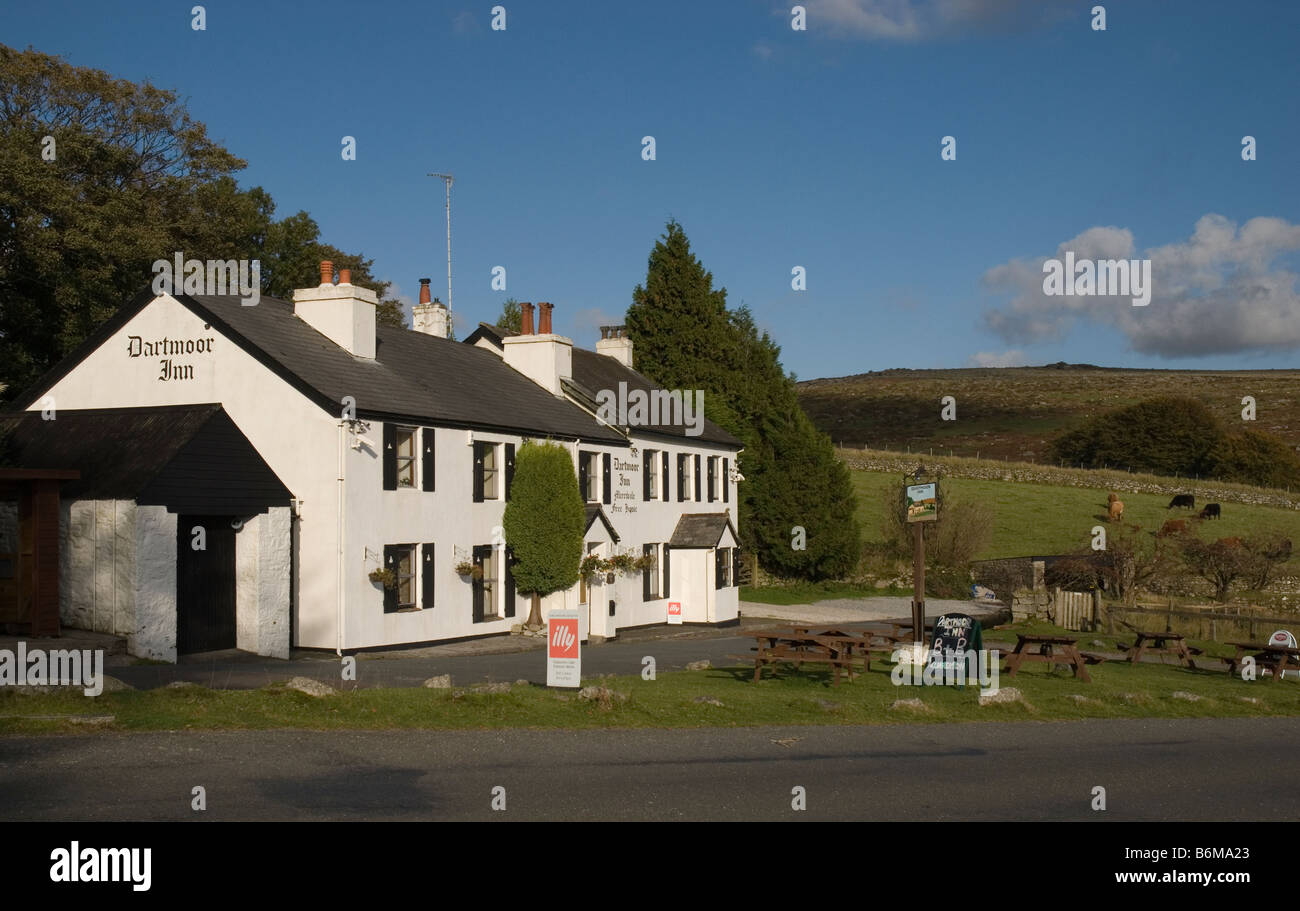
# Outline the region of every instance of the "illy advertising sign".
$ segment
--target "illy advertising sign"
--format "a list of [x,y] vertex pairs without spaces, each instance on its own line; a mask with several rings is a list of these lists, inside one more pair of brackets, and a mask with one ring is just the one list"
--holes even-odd
[[668,611],[667,622],[670,624],[682,624],[682,611],[680,602],[668,602]]
[[581,683],[581,664],[579,634],[579,615],[577,610],[551,610],[548,620],[547,670],[547,686],[564,687],[579,687]]

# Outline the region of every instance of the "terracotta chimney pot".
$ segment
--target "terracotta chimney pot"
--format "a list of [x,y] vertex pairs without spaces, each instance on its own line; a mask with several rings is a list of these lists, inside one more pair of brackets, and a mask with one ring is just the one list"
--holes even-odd
[[521,303],[521,335],[534,335],[534,305],[530,302]]
[[328,285],[333,283],[333,263],[330,261],[321,261],[320,265],[321,285]]
[[552,334],[552,313],[553,305],[548,302],[543,302],[538,305],[540,309],[540,319],[539,334]]

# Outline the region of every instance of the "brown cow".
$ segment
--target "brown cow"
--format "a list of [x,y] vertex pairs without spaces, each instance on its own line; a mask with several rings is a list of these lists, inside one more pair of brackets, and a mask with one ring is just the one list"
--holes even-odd
[[1117,498],[1114,494],[1111,494],[1111,499],[1109,505],[1108,515],[1110,521],[1119,521],[1123,519],[1124,503]]
[[1166,537],[1187,532],[1188,522],[1185,518],[1178,520],[1166,520],[1157,534],[1157,537]]

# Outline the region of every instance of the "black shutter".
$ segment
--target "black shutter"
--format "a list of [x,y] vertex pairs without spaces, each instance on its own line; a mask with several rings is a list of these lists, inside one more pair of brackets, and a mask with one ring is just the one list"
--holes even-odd
[[715,589],[720,589],[724,587],[724,569],[725,549],[719,547],[715,552]]
[[662,501],[669,501],[671,498],[670,483],[670,465],[668,452],[662,453]]
[[472,486],[473,502],[483,502],[484,460],[484,443],[474,442],[474,456]]
[[715,499],[716,459],[713,457],[708,458],[707,491],[707,500],[712,503]]
[[738,586],[739,584],[736,574],[736,558],[737,548],[728,548],[728,556],[730,564],[729,569],[729,582],[732,587]]
[[[649,601],[651,597],[650,578],[650,574],[651,570],[648,568],[643,571],[643,601]],[[647,544],[643,546],[643,555],[649,555],[652,550],[651,545]]]
[[383,426],[383,490],[397,490],[396,439],[396,426],[391,423],[385,422]]
[[588,467],[589,461],[586,453],[580,451],[578,461],[578,480],[581,496],[584,503],[588,501],[588,492],[589,474]]
[[697,454],[694,457],[694,471],[693,475],[694,485],[694,498],[696,502],[701,501],[701,487],[702,483],[701,462],[701,456]]
[[516,613],[516,587],[511,567],[514,562],[513,552],[507,547],[504,552],[504,573],[505,617],[514,617]]
[[643,500],[648,502],[651,498],[651,473],[657,469],[654,457],[656,453],[652,450],[646,450],[644,454],[643,469]]
[[421,581],[422,595],[420,606],[424,609],[432,609],[435,604],[435,560],[433,543],[426,543],[421,546],[422,554]]
[[687,458],[686,454],[677,454],[677,498],[679,502],[686,500],[686,462]]
[[729,461],[725,457],[722,461],[722,499],[724,503],[729,501]]
[[663,554],[662,559],[663,570],[662,595],[666,598],[670,597],[670,547],[666,542],[661,550]]
[[423,450],[421,471],[422,475],[422,491],[435,491],[435,430],[431,427],[423,427],[420,434]]
[[[383,551],[383,567],[392,572],[396,577],[399,567],[398,554],[399,548],[393,545],[386,545]],[[396,585],[392,588],[385,586],[383,590],[383,608],[385,613],[398,611],[398,599]]]
[[504,495],[506,500],[509,500],[515,467],[515,444],[508,442],[505,446],[505,488]]
[[604,504],[612,504],[612,456],[609,452],[602,455],[602,499]]
[[[483,621],[485,612],[484,597],[484,586],[482,578],[474,578],[473,583],[472,620],[475,623]],[[475,546],[472,552],[473,564],[482,568],[484,560],[491,558],[491,546]]]

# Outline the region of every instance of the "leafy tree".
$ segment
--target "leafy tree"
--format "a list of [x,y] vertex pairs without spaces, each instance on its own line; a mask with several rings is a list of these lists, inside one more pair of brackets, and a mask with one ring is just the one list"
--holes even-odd
[[516,453],[515,470],[503,520],[505,539],[514,556],[513,576],[519,591],[533,596],[527,624],[531,629],[542,626],[540,607],[541,597],[570,587],[578,581],[585,529],[585,511],[571,457],[567,449],[557,443],[528,441]]
[[509,298],[504,302],[502,312],[495,321],[495,325],[499,328],[518,333],[522,331],[522,309],[520,303],[513,298]]
[[1225,435],[1209,453],[1210,475],[1223,480],[1268,487],[1283,487],[1300,486],[1300,457],[1282,440],[1269,434],[1251,429],[1246,429],[1236,433]]
[[[829,437],[817,431],[798,404],[794,379],[780,366],[780,350],[767,333],[759,331],[747,307],[727,308],[725,288],[714,289],[712,275],[694,255],[681,225],[671,220],[649,256],[645,283],[636,287],[625,319],[638,370],[666,389],[703,389],[706,417],[738,437],[745,447],[737,465],[747,479],[741,486],[739,508],[742,532],[766,569],[783,575],[815,579],[842,576],[853,570],[860,555],[860,531],[854,516],[855,501],[847,469],[837,460]],[[791,548],[793,526],[805,528],[807,550]]]
[[[370,261],[321,243],[316,223],[304,212],[276,222],[272,197],[259,187],[241,190],[233,176],[247,164],[213,141],[172,91],[115,78],[102,71],[72,66],[59,57],[0,46],[0,233],[0,383],[8,396],[16,394],[67,353],[153,279],[151,264],[179,252],[196,259],[262,259],[263,294],[278,296],[318,283],[318,260],[327,259],[353,267],[354,280],[374,288],[384,301],[388,285],[370,275]],[[385,306],[384,319],[395,319]]]
[[1209,475],[1212,467],[1211,452],[1223,440],[1224,432],[1219,421],[1205,405],[1193,398],[1165,397],[1146,401],[1092,418],[1081,427],[1058,438],[1053,445],[1053,458],[1088,468],[1117,467],[1164,475]]

